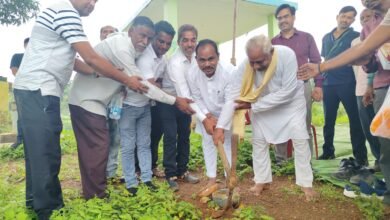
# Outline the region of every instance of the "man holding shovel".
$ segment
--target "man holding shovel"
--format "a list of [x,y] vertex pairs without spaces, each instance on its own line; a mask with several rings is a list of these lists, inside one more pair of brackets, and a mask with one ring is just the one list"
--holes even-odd
[[[267,37],[260,35],[252,38],[247,42],[246,49],[248,59],[243,62],[232,77],[231,89],[238,99],[237,104],[230,107],[232,110],[228,112],[232,115],[234,109],[252,109],[252,113],[251,117],[252,121],[253,164],[255,185],[250,189],[253,193],[259,195],[263,190],[267,189],[272,180],[271,165],[268,146],[270,142],[275,144],[282,143],[292,138],[294,148],[296,179],[296,184],[300,186],[305,195],[307,200],[313,199],[316,194],[312,188],[313,175],[310,163],[311,156],[308,142],[309,136],[306,127],[306,105],[304,96],[303,81],[299,81],[296,76],[297,68],[297,62],[295,54],[290,48],[283,46],[272,46],[270,41]],[[217,143],[224,140],[224,133],[216,129],[213,135],[214,142]],[[243,122],[240,118],[240,111],[236,111],[233,126],[233,132],[235,135],[237,125],[236,121]]]
[[197,65],[194,65],[189,69],[188,80],[192,96],[195,102],[206,117],[202,118],[197,115],[196,131],[202,135],[202,145],[206,168],[206,174],[209,180],[205,190],[216,184],[217,168],[217,149],[213,142],[212,136],[216,127],[222,129],[226,130],[224,141],[224,150],[230,165],[231,163],[231,139],[230,124],[225,125],[219,124],[219,119],[227,107],[228,100],[234,100],[234,97],[230,90],[228,90],[230,81],[231,70],[233,70],[233,66],[223,65],[219,62],[219,54],[217,44],[213,41],[208,39],[200,40],[196,48],[196,57]]

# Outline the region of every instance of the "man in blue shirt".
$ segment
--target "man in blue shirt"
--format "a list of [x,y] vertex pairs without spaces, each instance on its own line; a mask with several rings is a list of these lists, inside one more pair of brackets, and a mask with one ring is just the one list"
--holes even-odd
[[[340,102],[342,103],[347,113],[349,119],[350,131],[353,154],[357,162],[361,165],[367,165],[367,148],[366,150],[364,135],[360,123],[357,106],[355,92],[356,83],[354,73],[351,66],[346,65],[336,69],[323,73],[324,78],[323,85],[323,97],[325,118],[323,154],[318,158],[323,160],[335,158],[334,152],[335,150],[333,143],[335,122],[337,117],[337,112]],[[327,60],[332,58],[350,48],[352,40],[359,36],[359,33],[353,30],[350,26],[354,21],[357,13],[355,8],[351,6],[345,6],[340,11],[337,17],[337,27],[323,37],[322,44],[322,50],[321,55]]]

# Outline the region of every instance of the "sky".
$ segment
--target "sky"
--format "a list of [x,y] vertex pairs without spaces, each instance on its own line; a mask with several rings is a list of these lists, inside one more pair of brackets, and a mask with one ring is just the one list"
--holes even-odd
[[[363,8],[360,0],[289,0],[298,3],[298,9],[296,13],[296,19],[295,26],[297,29],[311,33],[315,38],[318,48],[321,48],[321,40],[324,35],[332,30],[336,25],[336,17],[340,9],[344,6],[350,5],[355,7],[359,15]],[[100,27],[110,24],[120,29],[123,28],[138,11],[141,6],[145,4],[145,0],[99,0],[96,5],[94,10],[91,15],[82,19],[85,32],[92,45],[99,43],[99,33]],[[20,53],[24,51],[23,44],[23,40],[30,35],[34,20],[33,19],[27,23],[20,26],[0,26],[0,76],[6,76],[11,83],[14,79],[9,68],[11,58],[14,53]],[[237,39],[236,54],[238,64],[245,56],[244,46],[246,41],[252,36],[262,33],[267,34],[267,27],[261,27]],[[231,55],[231,41],[220,45],[221,60],[229,62]],[[45,8],[57,0],[40,0],[41,9]],[[360,32],[361,28],[358,17],[351,27]]]

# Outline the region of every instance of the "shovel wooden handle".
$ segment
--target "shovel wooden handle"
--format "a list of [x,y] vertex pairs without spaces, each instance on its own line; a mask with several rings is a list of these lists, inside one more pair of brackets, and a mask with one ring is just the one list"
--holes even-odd
[[219,141],[217,145],[217,149],[219,154],[222,161],[223,166],[227,175],[227,179],[229,179],[231,174],[231,169],[225,152],[222,142]]

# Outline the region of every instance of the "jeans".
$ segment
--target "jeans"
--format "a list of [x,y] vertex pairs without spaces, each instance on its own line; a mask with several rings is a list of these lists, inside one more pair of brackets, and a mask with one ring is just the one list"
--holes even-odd
[[106,172],[107,178],[111,178],[116,176],[116,174],[118,166],[118,154],[120,146],[120,142],[119,125],[118,120],[110,119],[108,119],[108,123],[110,138],[109,154],[108,159]]
[[60,136],[62,129],[62,123],[60,115],[60,101],[59,97],[53,96],[42,96],[40,90],[33,91],[13,89],[18,109],[18,116],[22,126],[24,143],[26,182],[26,206],[34,209],[37,213],[39,219],[44,219],[48,218],[53,210],[59,209],[64,206],[60,182],[58,176],[61,164],[61,159]]
[[139,163],[141,172],[141,178],[142,182],[151,181],[152,177],[151,162],[150,137],[151,129],[151,120],[150,105],[139,107],[132,106],[125,104],[122,110],[122,114],[119,120],[121,139],[121,146],[122,158],[123,172],[126,183],[126,188],[134,187],[138,186],[138,181],[135,172],[135,148],[137,145],[137,155],[139,159]]
[[380,145],[379,141],[377,137],[372,135],[370,131],[370,125],[375,115],[374,109],[373,105],[368,105],[370,106],[365,107],[362,102],[362,96],[357,96],[357,102],[360,120],[363,131],[366,138],[369,143],[371,151],[377,161],[379,161],[380,153]]
[[189,161],[190,145],[189,141],[190,131],[191,116],[180,111],[177,107],[168,104],[158,103],[158,109],[160,113],[164,136],[163,141],[163,151],[164,149],[163,158],[163,163],[165,170],[165,174],[167,179],[171,177],[184,175],[188,168],[187,166]]
[[339,107],[340,102],[342,103],[346,111],[349,120],[350,134],[352,146],[353,154],[359,164],[365,165],[367,161],[367,150],[365,144],[365,139],[363,131],[361,126],[356,99],[355,90],[356,84],[354,83],[327,86],[323,86],[323,103],[325,118],[325,122],[323,130],[324,136],[323,154],[328,156],[334,154],[335,148],[333,144],[334,138],[335,124],[337,116],[337,111]]

